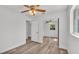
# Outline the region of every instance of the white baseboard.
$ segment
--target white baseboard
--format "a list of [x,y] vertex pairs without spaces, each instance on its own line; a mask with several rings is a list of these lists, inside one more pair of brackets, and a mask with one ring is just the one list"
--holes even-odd
[[17,44],[7,48],[1,51],[0,52],[1,53],[3,53],[12,49],[20,46],[26,43],[26,41],[22,41],[24,42],[21,42]]

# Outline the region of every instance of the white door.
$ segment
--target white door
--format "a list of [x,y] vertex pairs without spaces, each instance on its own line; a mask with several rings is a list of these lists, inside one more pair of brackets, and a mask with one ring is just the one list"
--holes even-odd
[[39,42],[39,25],[37,21],[33,21],[31,24],[31,40],[35,42]]

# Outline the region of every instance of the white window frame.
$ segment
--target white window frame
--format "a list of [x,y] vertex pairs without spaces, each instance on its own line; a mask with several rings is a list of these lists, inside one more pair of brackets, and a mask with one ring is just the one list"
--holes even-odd
[[74,17],[74,11],[77,6],[78,5],[73,5],[70,11],[70,33],[74,36],[78,38],[79,38],[79,33],[75,33],[73,27],[74,29],[74,23],[73,25]]

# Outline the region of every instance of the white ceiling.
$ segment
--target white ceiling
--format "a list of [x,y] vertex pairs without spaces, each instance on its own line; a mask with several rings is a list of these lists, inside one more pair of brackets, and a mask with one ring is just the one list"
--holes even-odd
[[45,9],[49,12],[53,11],[51,12],[53,12],[65,10],[67,9],[67,5],[44,5],[40,7],[44,9]]
[[[43,9],[47,10],[47,12],[55,12],[59,11],[66,10],[68,5],[41,5],[40,8]],[[3,7],[10,9],[8,10],[16,11],[20,11],[25,10],[24,6],[20,5],[6,5]]]

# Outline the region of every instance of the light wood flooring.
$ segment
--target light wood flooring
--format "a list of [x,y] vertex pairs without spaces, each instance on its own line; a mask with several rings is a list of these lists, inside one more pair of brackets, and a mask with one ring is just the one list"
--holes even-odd
[[44,40],[44,42],[40,44],[41,43],[34,42],[30,40],[32,39],[29,39],[25,42],[27,43],[19,47],[17,47],[11,50],[5,52],[2,54],[67,54],[67,51],[60,48],[59,50],[58,45],[58,39],[56,38],[49,38],[45,37]]

